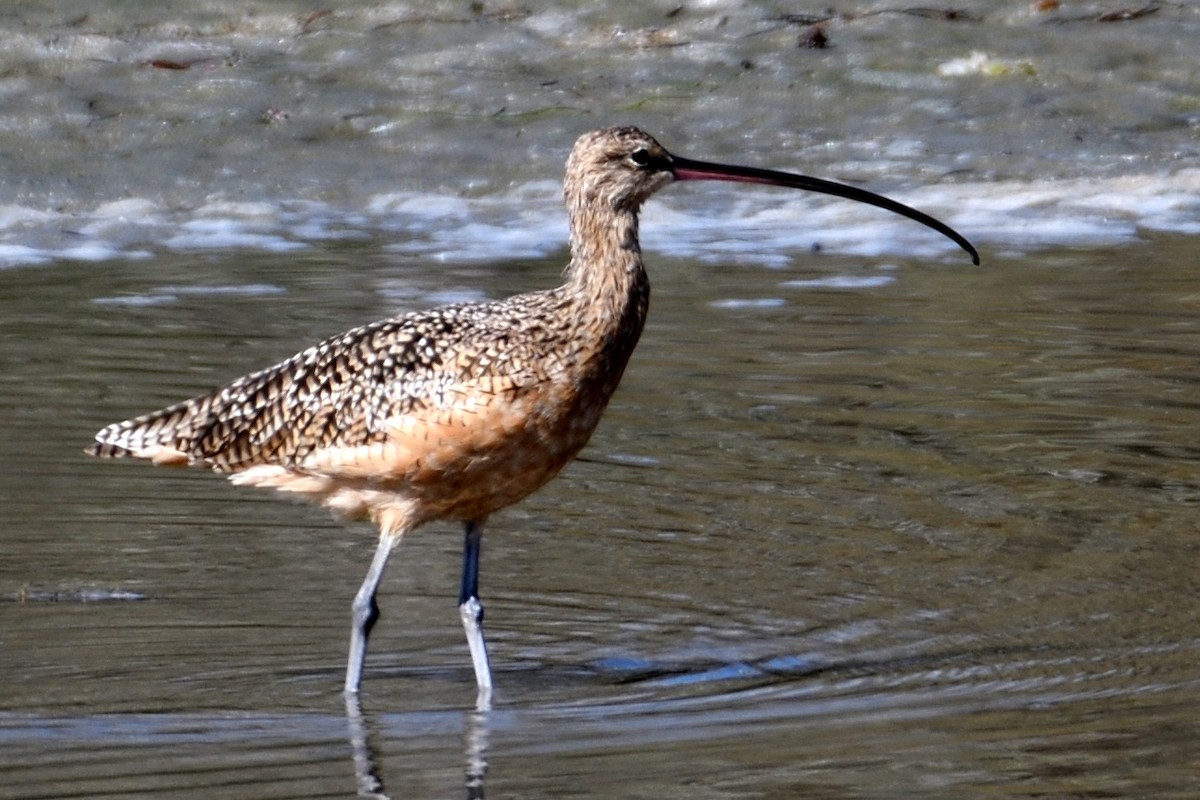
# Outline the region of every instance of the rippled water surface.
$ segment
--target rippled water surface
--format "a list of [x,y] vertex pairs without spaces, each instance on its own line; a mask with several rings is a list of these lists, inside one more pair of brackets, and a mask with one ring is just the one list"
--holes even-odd
[[[946,798],[1194,798],[1200,791],[1199,430],[1200,264],[1194,4],[963,2],[956,12],[873,3],[818,13],[762,4],[552,6],[276,3],[21,3],[0,16],[0,445],[0,797],[311,797]],[[360,708],[341,698],[349,605],[374,550],[374,530],[199,472],[95,461],[81,452],[102,425],[197,394],[353,325],[401,311],[552,286],[566,257],[557,183],[570,141],[582,130],[617,121],[642,124],[688,155],[800,170],[871,187],[946,218],[982,248],[978,269],[929,231],[870,209],[746,186],[672,187],[648,206],[643,227],[654,294],[649,325],[604,422],[581,459],[541,492],[489,522],[481,582],[498,691],[491,712],[476,713],[470,662],[456,611],[461,531],[431,524],[400,546],[384,584]],[[831,46],[809,48],[817,23]]]
[[[481,760],[494,796],[1073,796],[1188,797],[1196,784],[1198,705],[1196,478],[1197,248],[1191,239],[1168,238],[1117,251],[1052,251],[1033,259],[990,259],[984,268],[900,264],[885,286],[822,289],[822,278],[877,275],[877,266],[804,255],[782,271],[658,260],[652,320],[611,411],[584,457],[548,488],[492,521],[482,573],[499,693],[491,715],[472,715],[473,681],[454,606],[460,532],[434,525],[404,543],[384,588],[358,730],[370,743],[374,773],[395,796],[453,796]],[[472,288],[491,297],[556,280],[558,260],[412,271],[371,245],[296,257],[231,255],[106,266],[65,264],[4,275],[3,488],[1,795],[15,797],[186,794],[217,797],[345,796],[356,786],[350,734],[339,693],[349,601],[368,563],[374,532],[204,474],[90,460],[79,451],[100,424],[196,392],[354,322]]]

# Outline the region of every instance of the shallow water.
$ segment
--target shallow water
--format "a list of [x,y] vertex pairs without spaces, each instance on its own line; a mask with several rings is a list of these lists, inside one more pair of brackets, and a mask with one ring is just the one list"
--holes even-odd
[[77,262],[5,274],[2,472],[2,797],[118,796],[289,797],[347,796],[373,775],[393,797],[459,795],[481,764],[492,796],[833,797],[1194,796],[1200,756],[1196,540],[1197,313],[1196,241],[1168,236],[1122,250],[1050,250],[1033,259],[989,258],[983,268],[898,264],[889,283],[824,289],[828,279],[879,276],[878,268],[838,257],[799,255],[786,270],[655,260],[652,320],[614,404],[584,458],[538,495],[493,519],[485,544],[483,585],[499,694],[490,715],[474,715],[471,668],[454,607],[461,532],[439,524],[404,543],[385,583],[365,687],[358,775],[340,693],[349,602],[369,559],[374,532],[205,474],[91,460],[79,451],[101,424],[197,392],[355,322],[472,290],[491,297],[556,281],[560,260],[411,270],[378,245],[346,246],[301,257],[233,254],[95,266]]
[[[864,798],[1065,797],[1194,798],[1200,786],[1200,628],[1196,623],[1200,308],[1197,7],[1189,3],[957,3],[957,13],[868,2],[822,21],[830,48],[798,48],[812,24],[789,5],[723,3],[524,7],[391,3],[133,2],[20,4],[0,16],[0,507],[0,797],[344,797],[374,789],[394,797],[475,796],[512,797]],[[349,603],[371,557],[374,531],[210,475],[91,460],[80,452],[100,426],[199,393],[347,327],[400,311],[553,285],[565,258],[557,180],[575,134],[614,121],[642,124],[684,155],[792,169],[867,186],[947,219],[982,248],[980,269],[930,231],[870,209],[753,187],[673,187],[648,205],[642,226],[654,289],[650,322],[611,409],[582,458],[544,490],[490,522],[481,582],[498,688],[493,711],[477,714],[469,659],[455,609],[461,532],[433,525],[405,541],[386,577],[360,712],[341,699]]]

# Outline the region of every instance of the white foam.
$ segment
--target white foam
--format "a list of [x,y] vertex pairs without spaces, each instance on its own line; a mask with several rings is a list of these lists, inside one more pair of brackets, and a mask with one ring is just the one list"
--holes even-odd
[[732,298],[712,301],[710,305],[715,308],[736,310],[776,308],[785,306],[787,302],[785,298]]
[[287,294],[286,288],[272,284],[256,284],[214,285],[170,285],[162,287],[156,291],[165,294],[176,296],[221,296],[225,295],[256,296],[282,295]]
[[873,288],[884,286],[894,282],[897,277],[889,275],[859,276],[848,275],[835,275],[822,278],[800,279],[782,282],[780,286],[786,288],[815,289],[850,289]]
[[9,244],[0,242],[0,266],[8,266],[26,264],[40,264],[54,260],[54,252],[17,244]]
[[96,305],[140,307],[170,304],[176,302],[177,298],[173,296],[149,294],[137,294],[125,296],[94,297],[92,301]]
[[[462,262],[540,257],[563,249],[567,235],[566,214],[555,182],[535,181],[469,197],[443,193],[398,192],[365,196],[360,206],[347,208],[307,199],[247,201],[209,200],[189,210],[144,197],[102,202],[90,210],[56,211],[11,204],[0,206],[0,267],[68,260],[147,258],[156,250],[247,249],[288,253],[327,239],[372,236],[392,240],[391,250],[417,258]],[[706,188],[676,187],[650,201],[643,211],[642,242],[647,253],[715,262],[785,266],[811,250],[868,258],[911,257],[952,261],[963,258],[955,243],[914,221],[865,205],[812,194],[775,189],[712,184]],[[1025,251],[1062,245],[1103,246],[1135,242],[1143,230],[1200,234],[1200,169],[1191,168],[1120,177],[937,184],[888,193],[895,199],[945,221],[982,248]]]
[[287,290],[283,287],[272,284],[234,284],[228,285],[193,286],[189,285],[168,285],[155,288],[146,293],[94,298],[92,302],[101,305],[130,306],[147,306],[168,304],[176,302],[183,296],[265,296],[286,294]]
[[393,192],[372,196],[366,203],[366,211],[375,215],[408,216],[421,219],[467,218],[471,212],[471,204],[463,198],[444,196],[433,196],[412,192]]
[[19,226],[41,223],[58,218],[56,212],[30,208],[13,204],[0,205],[0,232]]
[[290,240],[279,233],[268,231],[273,221],[269,217],[257,224],[251,225],[242,220],[227,218],[201,218],[186,222],[181,225],[182,232],[169,237],[163,243],[166,247],[177,250],[212,249],[255,249],[273,252],[284,252],[308,247],[307,243]]
[[118,248],[109,243],[97,240],[92,240],[70,247],[65,248],[57,252],[57,258],[84,261],[103,261],[120,257],[124,255]]
[[1031,76],[1036,74],[1036,67],[1030,61],[1016,61],[997,58],[981,51],[972,51],[968,56],[948,60],[940,64],[937,69],[938,75],[945,77],[961,77],[979,75],[990,77],[998,77],[1012,75],[1020,75]]
[[91,217],[96,220],[115,220],[138,223],[146,221],[156,216],[160,210],[160,206],[148,198],[129,198],[103,203],[91,213]]

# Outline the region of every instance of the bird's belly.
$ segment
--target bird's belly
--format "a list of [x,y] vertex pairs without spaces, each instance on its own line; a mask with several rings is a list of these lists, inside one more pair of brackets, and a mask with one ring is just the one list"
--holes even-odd
[[419,453],[390,478],[397,490],[415,500],[420,515],[426,519],[449,518],[461,520],[480,520],[499,509],[517,502],[549,482],[584,447],[597,425],[606,402],[571,402],[569,398],[554,398],[552,392],[541,392],[516,399],[512,403],[429,428]]
[[390,418],[382,425],[382,436],[368,444],[324,447],[311,452],[297,465],[253,468],[235,477],[234,481],[305,494],[348,515],[394,520],[390,527],[411,527],[433,519],[478,520],[527,496],[551,480],[587,442],[598,423],[612,390],[579,392],[577,383],[547,382],[509,393],[482,397],[463,392],[449,402]]

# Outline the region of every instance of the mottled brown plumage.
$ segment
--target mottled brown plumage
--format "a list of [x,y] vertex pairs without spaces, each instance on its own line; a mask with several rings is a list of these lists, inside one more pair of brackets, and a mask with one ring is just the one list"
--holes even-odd
[[369,517],[381,527],[381,538],[372,566],[356,597],[346,691],[358,691],[368,634],[377,616],[374,595],[391,549],[407,531],[434,519],[462,520],[467,530],[460,608],[483,701],[491,687],[476,584],[481,529],[489,514],[518,501],[551,480],[586,444],[616,388],[641,333],[648,309],[649,287],[638,244],[638,209],[651,194],[673,180],[717,179],[791,186],[850,197],[897,211],[944,232],[974,253],[961,237],[937,221],[877,195],[813,178],[675,158],[641,130],[624,126],[582,135],[568,158],[564,194],[570,217],[571,258],[563,286],[492,302],[463,304],[406,314],[350,330],[214,392],[101,430],[89,452],[100,457],[138,456],[157,463],[205,466],[239,483],[272,487],[307,497],[353,517]]
[[[662,179],[648,181],[644,190],[622,193],[619,182],[604,175],[614,147],[628,149],[640,134],[628,128],[595,134],[576,148],[569,165],[566,197],[571,208],[573,257],[564,286],[494,302],[455,305],[403,315],[354,329],[207,395],[101,430],[91,452],[102,457],[137,456],[165,464],[201,465],[233,476],[234,482],[268,485],[305,494],[351,515],[372,517],[390,536],[435,518],[482,521],[492,512],[520,500],[554,476],[586,442],[615,389],[644,324],[649,288],[637,247],[635,211]],[[603,220],[583,212],[603,194],[621,195]]]

